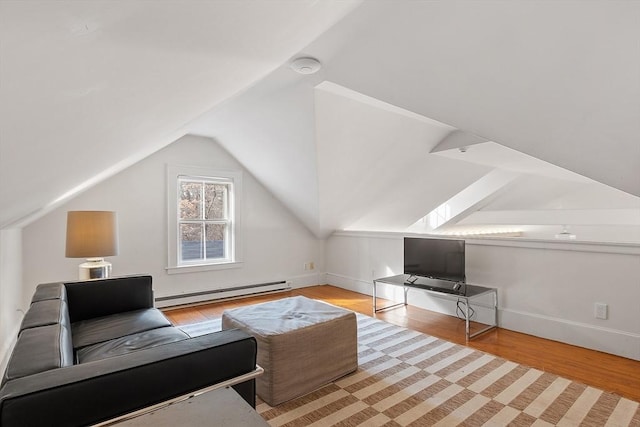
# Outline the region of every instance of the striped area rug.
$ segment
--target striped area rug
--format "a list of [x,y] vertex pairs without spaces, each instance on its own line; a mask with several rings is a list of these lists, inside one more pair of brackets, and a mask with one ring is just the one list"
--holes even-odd
[[[637,402],[539,370],[527,367],[475,350],[358,314],[359,367],[356,372],[323,387],[311,393],[275,407],[258,400],[257,410],[271,426],[554,426],[640,426],[640,406]],[[209,332],[216,327],[221,327],[214,323],[189,325],[182,328],[192,335]]]

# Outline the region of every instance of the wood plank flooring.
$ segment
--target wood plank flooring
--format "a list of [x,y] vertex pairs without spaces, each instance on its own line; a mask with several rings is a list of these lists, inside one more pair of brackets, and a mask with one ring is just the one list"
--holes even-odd
[[[409,306],[396,308],[374,315],[378,319],[502,357],[506,359],[558,375],[614,393],[633,400],[640,401],[640,362],[608,354],[503,329],[495,329],[466,342],[464,331],[464,321],[453,317]],[[373,316],[372,301],[370,296],[328,285],[320,285],[285,292],[163,310],[168,318],[177,326],[221,317],[223,311],[231,308],[299,295],[321,300],[367,315]]]

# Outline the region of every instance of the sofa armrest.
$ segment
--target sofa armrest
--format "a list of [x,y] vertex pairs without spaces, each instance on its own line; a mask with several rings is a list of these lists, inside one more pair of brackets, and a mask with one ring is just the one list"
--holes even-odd
[[[254,338],[239,330],[228,330],[134,352],[124,355],[36,374],[7,382],[0,391],[0,426],[15,426],[62,425],[69,426],[95,424],[232,378],[253,371],[256,366],[257,345]],[[254,381],[236,388],[247,401],[255,406]]]
[[[173,398],[168,400],[124,415],[92,426],[93,427],[110,427],[161,410],[163,410],[173,405],[181,403],[204,394],[212,393],[219,389],[239,386],[248,383],[254,383],[256,378],[264,374],[264,369],[258,365],[252,372],[245,374],[239,376],[202,389],[190,392],[184,395]],[[242,397],[241,392],[237,393]],[[251,406],[255,409],[255,405]]]
[[75,322],[96,317],[100,317],[123,312],[154,307],[152,283],[152,277],[147,275],[137,275],[87,281],[65,282],[70,321]]

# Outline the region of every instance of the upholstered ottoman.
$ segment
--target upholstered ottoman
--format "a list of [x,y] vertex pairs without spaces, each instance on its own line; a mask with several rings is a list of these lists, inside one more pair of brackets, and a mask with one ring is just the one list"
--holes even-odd
[[332,305],[299,296],[225,311],[222,317],[222,329],[240,328],[255,337],[258,345],[257,362],[266,372],[256,380],[256,391],[258,396],[269,405],[274,406],[312,391],[357,369],[357,329],[355,313]]

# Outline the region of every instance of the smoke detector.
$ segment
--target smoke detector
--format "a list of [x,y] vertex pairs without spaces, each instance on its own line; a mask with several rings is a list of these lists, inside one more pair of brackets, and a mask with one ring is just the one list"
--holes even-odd
[[321,67],[321,63],[317,59],[309,57],[305,57],[303,58],[298,58],[293,61],[290,66],[295,71],[301,74],[305,75],[312,74],[318,71]]

